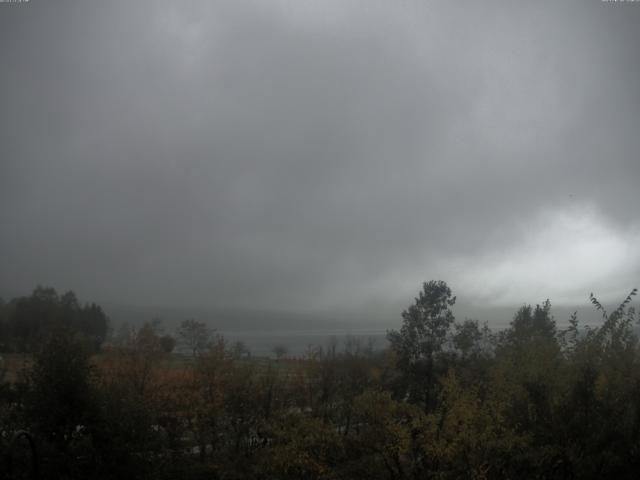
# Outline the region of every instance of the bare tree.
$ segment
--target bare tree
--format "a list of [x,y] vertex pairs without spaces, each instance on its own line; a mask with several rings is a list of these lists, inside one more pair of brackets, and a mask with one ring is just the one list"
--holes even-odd
[[197,321],[194,319],[186,319],[181,324],[177,331],[178,338],[180,343],[191,350],[193,356],[197,355],[209,345],[212,337],[212,330],[203,322]]
[[277,356],[275,357],[279,360],[285,356],[287,355],[288,351],[287,347],[281,344],[274,346],[272,352]]

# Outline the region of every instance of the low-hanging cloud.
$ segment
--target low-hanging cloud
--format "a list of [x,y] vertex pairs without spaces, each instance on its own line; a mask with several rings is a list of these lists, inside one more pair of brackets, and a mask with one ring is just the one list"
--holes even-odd
[[23,293],[39,282],[76,290],[84,297],[120,303],[217,306],[304,310],[342,308],[411,298],[421,281],[437,276],[449,280],[462,296],[503,304],[549,296],[573,302],[576,295],[600,288],[613,296],[628,290],[639,277],[638,216],[640,69],[637,59],[639,7],[629,4],[558,2],[462,4],[458,2],[266,1],[244,2],[37,2],[0,6],[0,38],[5,46],[0,86],[4,102],[0,117],[1,295]]

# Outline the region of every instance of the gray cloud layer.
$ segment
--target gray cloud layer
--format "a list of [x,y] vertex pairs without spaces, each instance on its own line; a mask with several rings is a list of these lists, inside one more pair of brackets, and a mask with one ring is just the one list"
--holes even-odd
[[411,299],[422,280],[437,277],[447,279],[461,297],[499,304],[553,298],[570,303],[594,290],[617,296],[637,284],[640,277],[638,202],[640,171],[640,4],[585,2],[252,1],[182,2],[32,2],[0,5],[2,56],[0,128],[0,293],[23,293],[39,282],[76,290],[84,297],[123,303],[293,309],[353,308]]

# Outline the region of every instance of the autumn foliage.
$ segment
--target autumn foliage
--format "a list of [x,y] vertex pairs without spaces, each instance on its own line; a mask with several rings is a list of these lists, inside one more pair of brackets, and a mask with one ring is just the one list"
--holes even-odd
[[[228,345],[223,338],[208,331],[206,346],[193,339],[189,355],[170,354],[163,346],[162,335],[149,323],[131,332],[125,341],[95,354],[79,334],[69,329],[53,329],[17,380],[0,384],[0,446],[5,457],[29,456],[23,448],[9,447],[14,433],[25,428],[36,439],[42,478],[293,479],[386,479],[635,478],[640,465],[640,349],[634,328],[638,319],[631,305],[635,290],[611,313],[593,296],[593,305],[604,316],[600,327],[581,327],[573,315],[566,330],[557,328],[549,302],[518,309],[508,329],[496,333],[474,321],[456,322],[450,309],[456,299],[445,282],[427,282],[412,305],[403,314],[400,330],[389,332],[389,347],[383,352],[353,338],[312,348],[303,357],[253,358]],[[28,462],[13,462],[24,470],[0,469],[0,478],[21,478]]]

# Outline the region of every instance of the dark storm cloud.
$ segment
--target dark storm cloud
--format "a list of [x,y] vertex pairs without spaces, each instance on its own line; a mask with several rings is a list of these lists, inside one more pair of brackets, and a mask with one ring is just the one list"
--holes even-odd
[[596,286],[616,295],[639,278],[637,203],[640,173],[638,123],[640,117],[639,6],[602,3],[337,2],[32,2],[0,6],[2,53],[0,149],[1,291],[20,294],[39,282],[76,290],[84,297],[139,304],[212,305],[298,309],[345,307],[410,298],[422,280],[439,275],[461,290],[458,295],[503,303],[538,300],[541,295],[573,300]]

